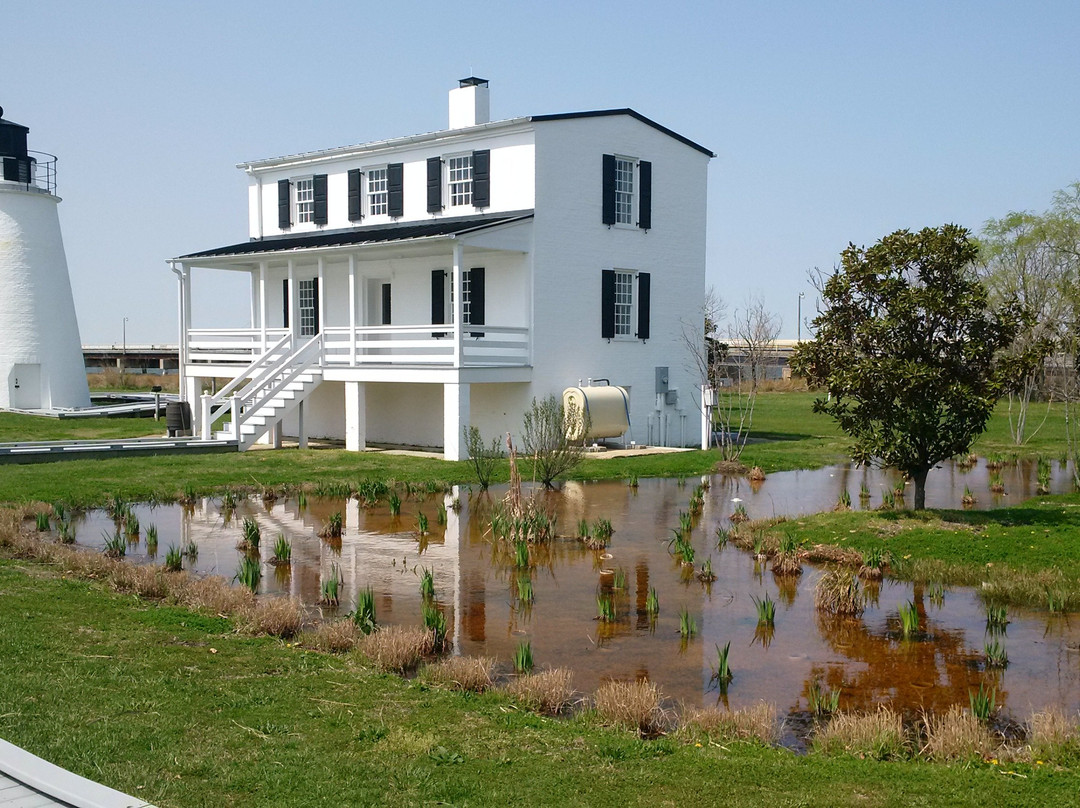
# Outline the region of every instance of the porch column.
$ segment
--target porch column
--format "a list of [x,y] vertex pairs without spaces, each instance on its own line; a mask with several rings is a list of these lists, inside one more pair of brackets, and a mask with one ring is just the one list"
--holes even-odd
[[357,310],[356,287],[356,258],[355,254],[349,253],[349,324],[350,328],[349,333],[349,362],[350,366],[356,366],[356,346]]
[[362,451],[366,449],[366,384],[362,382],[345,382],[345,447],[347,451]]
[[250,299],[249,310],[249,327],[253,329],[258,326],[257,316],[259,312],[259,291],[256,270],[252,268],[249,272],[250,291],[249,294]]
[[464,332],[462,327],[463,313],[463,245],[461,241],[455,239],[453,253],[452,286],[453,309],[452,318],[454,329],[453,333],[454,343],[454,358],[453,367],[458,368],[462,367],[463,344],[463,336]]
[[297,299],[294,261],[290,258],[288,262],[288,303],[289,321],[288,326],[294,341],[294,345],[298,343],[299,331],[298,303]]
[[193,434],[198,433],[201,422],[200,411],[201,413],[201,381],[200,377],[188,376],[184,379],[184,386],[180,389],[191,408],[192,424],[192,430]]
[[259,321],[261,341],[261,352],[265,353],[268,348],[267,325],[268,314],[267,301],[267,261],[260,261],[259,266]]
[[467,459],[466,451],[463,434],[463,427],[470,423],[470,383],[445,383],[443,392],[444,404],[444,459],[451,460],[458,460]]
[[317,314],[320,334],[326,327],[325,314],[325,307],[324,303],[326,292],[324,277],[325,261],[324,256],[319,256],[317,262],[318,293],[316,302],[317,304]]

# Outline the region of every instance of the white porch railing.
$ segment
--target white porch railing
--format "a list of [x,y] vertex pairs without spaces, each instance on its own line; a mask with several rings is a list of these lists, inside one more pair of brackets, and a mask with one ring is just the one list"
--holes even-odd
[[[423,325],[406,326],[328,327],[323,329],[323,353],[320,364],[336,367],[419,366],[454,367],[455,361],[453,325]],[[238,378],[250,378],[259,359],[289,339],[288,329],[266,329],[189,329],[187,363],[248,365],[253,367],[238,372]],[[529,328],[518,327],[478,325],[469,327],[462,338],[461,367],[524,366],[529,362]],[[236,387],[230,385],[214,397],[219,401]]]

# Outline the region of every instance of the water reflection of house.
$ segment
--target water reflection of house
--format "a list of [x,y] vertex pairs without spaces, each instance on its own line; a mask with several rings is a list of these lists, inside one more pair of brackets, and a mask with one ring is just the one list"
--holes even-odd
[[[449,129],[426,134],[243,163],[249,182],[249,241],[178,257],[171,263],[180,280],[182,394],[191,402],[205,437],[219,417],[231,411],[244,449],[265,434],[275,441],[281,432],[343,439],[351,451],[373,443],[440,446],[449,460],[463,457],[462,427],[471,423],[488,435],[517,431],[530,401],[591,379],[606,379],[629,390],[630,439],[662,445],[699,445],[698,382],[680,332],[680,320],[699,310],[704,291],[706,176],[711,151],[627,108],[489,121],[488,81],[470,77],[451,92]],[[251,278],[250,327],[237,329],[192,327],[192,284],[197,270],[227,271]],[[199,397],[212,377],[237,378],[212,398]]]

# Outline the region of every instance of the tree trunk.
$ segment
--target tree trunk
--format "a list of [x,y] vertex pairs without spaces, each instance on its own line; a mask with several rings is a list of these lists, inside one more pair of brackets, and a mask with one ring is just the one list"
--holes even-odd
[[912,475],[915,485],[914,508],[917,511],[925,509],[925,484],[929,469],[928,467],[917,471]]

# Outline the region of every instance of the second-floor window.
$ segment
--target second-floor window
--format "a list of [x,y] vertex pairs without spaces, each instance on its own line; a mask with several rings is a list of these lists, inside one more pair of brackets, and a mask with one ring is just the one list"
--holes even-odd
[[386,167],[367,170],[367,188],[368,216],[383,216],[388,214],[388,180]]
[[295,199],[296,211],[295,222],[300,223],[309,223],[314,221],[314,182],[312,178],[295,180]]
[[472,204],[473,188],[473,157],[471,154],[462,156],[448,158],[448,180],[449,202],[450,206],[460,206]]
[[628,159],[616,157],[615,162],[615,224],[633,224],[634,184],[634,162]]

